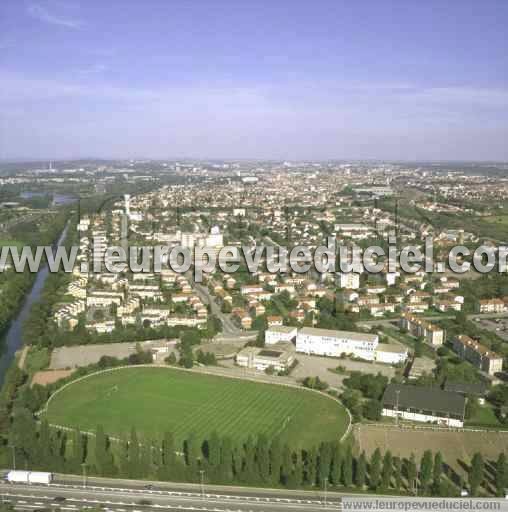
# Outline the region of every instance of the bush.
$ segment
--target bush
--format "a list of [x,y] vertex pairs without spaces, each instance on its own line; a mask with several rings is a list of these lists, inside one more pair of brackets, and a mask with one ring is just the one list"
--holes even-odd
[[381,403],[377,400],[371,399],[364,403],[363,408],[363,416],[368,419],[374,421],[378,421],[381,419],[382,407]]
[[217,366],[216,355],[210,352],[204,352],[200,350],[197,353],[197,355],[196,359],[198,363],[208,366]]
[[269,365],[265,370],[265,373],[268,375],[274,375],[275,373],[275,369],[273,365]]
[[349,377],[343,381],[343,384],[349,388],[359,390],[367,398],[378,400],[381,398],[388,383],[388,378],[379,373],[377,375],[365,374],[355,371],[356,372],[351,372]]
[[440,346],[437,350],[437,355],[441,357],[444,357],[449,355],[451,350],[444,346]]
[[172,352],[164,359],[165,363],[169,365],[176,365],[177,363],[177,358],[174,352]]
[[308,388],[312,389],[321,390],[321,391],[326,390],[329,386],[329,385],[326,381],[322,381],[319,377],[315,376],[317,377],[306,377],[303,381],[303,385]]
[[139,351],[130,355],[128,358],[128,362],[130,365],[145,364],[150,364],[153,362],[153,358],[151,352],[145,351]]

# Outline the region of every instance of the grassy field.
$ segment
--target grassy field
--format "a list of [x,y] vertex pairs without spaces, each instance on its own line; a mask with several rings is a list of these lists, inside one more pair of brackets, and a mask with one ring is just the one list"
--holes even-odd
[[508,227],[508,215],[497,215],[499,216],[494,216],[486,217],[482,218],[483,221],[489,223],[501,225]]
[[38,348],[32,345],[28,351],[25,361],[24,369],[29,375],[33,375],[37,371],[44,369],[48,367],[50,362],[50,355],[49,351],[46,347],[42,347]]
[[204,439],[213,431],[237,441],[263,433],[271,438],[278,435],[293,446],[312,446],[324,440],[333,440],[341,437],[348,425],[347,411],[336,401],[306,390],[206,375],[167,368],[137,368],[133,367],[91,376],[62,390],[50,403],[46,414],[50,423],[94,431],[98,424],[102,424],[106,432],[115,435],[129,432],[132,426],[149,438],[160,438],[165,431],[172,431],[178,441],[182,441],[191,432]]
[[[403,344],[414,350],[416,342],[416,338],[408,334],[394,328],[387,327],[383,327],[383,333],[390,337],[395,341]],[[422,343],[422,355],[433,359],[435,358],[435,354],[433,350],[430,346],[425,343]]]
[[22,241],[10,239],[0,238],[0,247],[15,246],[19,248],[17,249],[22,249],[24,245]]
[[466,426],[479,426],[483,427],[490,428],[504,427],[498,419],[495,414],[494,410],[489,406],[478,407],[480,408],[475,412],[477,413],[466,421]]

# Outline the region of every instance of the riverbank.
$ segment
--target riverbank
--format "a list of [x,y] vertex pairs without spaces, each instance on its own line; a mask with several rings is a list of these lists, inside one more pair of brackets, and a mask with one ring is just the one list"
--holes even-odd
[[[23,342],[22,333],[23,325],[29,315],[33,305],[39,301],[49,272],[47,264],[37,272],[34,282],[22,302],[19,310],[8,327],[3,339],[3,343],[2,352],[0,356],[0,387],[2,387],[5,381],[5,375],[15,359],[16,353],[22,348]],[[62,244],[65,240],[68,230],[68,222],[54,244],[55,248]]]

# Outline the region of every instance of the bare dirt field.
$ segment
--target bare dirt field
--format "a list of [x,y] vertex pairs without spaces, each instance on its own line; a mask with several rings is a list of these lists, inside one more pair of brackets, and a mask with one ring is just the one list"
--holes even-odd
[[86,366],[90,364],[94,364],[98,362],[102,356],[109,356],[121,359],[127,357],[136,351],[136,343],[111,343],[109,344],[98,344],[82,345],[56,348],[51,355],[50,369],[62,369]]
[[434,453],[440,451],[446,464],[457,474],[465,475],[465,470],[469,464],[472,456],[476,452],[480,452],[486,461],[494,462],[501,451],[508,452],[508,432],[456,430],[443,430],[426,427],[421,428],[399,427],[392,425],[355,425],[353,430],[356,443],[360,450],[365,450],[367,454],[371,454],[378,446],[382,452],[389,449],[393,455],[407,458],[414,452],[418,461],[427,449]]
[[63,378],[70,376],[74,370],[51,370],[45,371],[39,371],[34,374],[31,384],[34,385],[34,384],[45,385],[51,384]]
[[163,363],[165,357],[170,353],[176,351],[176,340],[170,340],[162,339],[160,340],[150,340],[138,342],[128,342],[97,344],[92,344],[60,347],[53,350],[50,363],[49,368],[53,370],[58,369],[67,369],[86,366],[91,364],[95,364],[104,356],[114,357],[118,359],[123,359],[128,357],[136,352],[138,347],[146,351],[151,351],[155,356],[155,361]]

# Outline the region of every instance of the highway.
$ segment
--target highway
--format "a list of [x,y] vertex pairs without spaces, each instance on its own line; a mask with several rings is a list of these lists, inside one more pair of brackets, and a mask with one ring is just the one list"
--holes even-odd
[[326,500],[323,492],[314,492],[255,489],[232,487],[203,486],[192,484],[176,484],[109,479],[88,478],[85,485],[80,477],[60,474],[51,485],[37,485],[0,483],[1,498],[3,502],[10,502],[16,510],[41,510],[47,508],[58,508],[65,511],[77,511],[84,508],[95,508],[100,507],[107,511],[116,512],[146,512],[158,509],[175,510],[197,510],[215,512],[250,512],[275,511],[296,512],[340,509],[340,499],[338,493],[327,493]]

